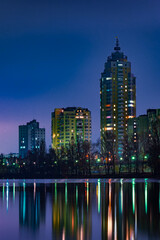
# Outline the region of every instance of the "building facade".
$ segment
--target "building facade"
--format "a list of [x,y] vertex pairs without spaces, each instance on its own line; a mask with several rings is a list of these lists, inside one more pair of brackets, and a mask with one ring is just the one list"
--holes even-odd
[[39,151],[42,141],[44,145],[45,143],[45,129],[43,128],[39,128],[39,122],[35,121],[37,120],[31,120],[33,121],[29,122],[25,125],[20,125],[19,128],[19,156],[23,157],[22,158],[26,157],[27,154],[29,150],[32,151],[36,149],[37,151],[38,149]]
[[[123,147],[124,137],[127,132],[127,125],[128,119],[136,117],[136,79],[131,72],[131,63],[127,60],[127,56],[125,56],[123,52],[120,51],[119,42],[117,37],[116,41],[116,45],[114,48],[114,52],[108,58],[105,64],[103,73],[101,74],[100,85],[100,104],[101,136],[101,146],[103,146],[103,136],[106,134],[111,135],[112,133],[114,139],[115,145],[114,150],[117,160],[123,160]],[[103,154],[103,148],[101,148],[102,152]]]
[[[133,146],[133,150],[135,146],[137,146],[138,156],[139,160],[144,160],[144,157],[148,151],[149,144],[149,140],[152,136],[152,131],[156,130],[154,128],[154,123],[158,120],[160,119],[160,109],[148,109],[146,114],[138,116],[138,117],[131,119],[128,120],[128,123],[127,132],[129,144]],[[160,130],[159,125],[157,125],[158,129],[157,130],[158,135],[160,136]]]
[[54,112],[52,114],[52,137],[52,148],[56,149],[56,150],[61,148],[62,147],[68,147],[72,140],[76,144],[80,141],[86,141],[90,142],[91,140],[91,112],[86,108],[66,107],[68,108],[56,108]]

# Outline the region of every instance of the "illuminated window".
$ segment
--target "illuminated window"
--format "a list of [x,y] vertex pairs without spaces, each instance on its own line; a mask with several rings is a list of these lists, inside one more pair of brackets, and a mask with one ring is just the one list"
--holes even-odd
[[107,127],[106,126],[105,130],[109,131],[114,129],[111,127]]
[[129,107],[134,107],[134,105],[132,104],[128,104]]

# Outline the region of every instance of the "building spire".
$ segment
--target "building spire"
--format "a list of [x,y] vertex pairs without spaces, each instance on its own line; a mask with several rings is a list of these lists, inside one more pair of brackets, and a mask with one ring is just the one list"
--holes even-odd
[[119,51],[120,50],[118,37],[116,37],[116,44],[114,48],[115,51]]

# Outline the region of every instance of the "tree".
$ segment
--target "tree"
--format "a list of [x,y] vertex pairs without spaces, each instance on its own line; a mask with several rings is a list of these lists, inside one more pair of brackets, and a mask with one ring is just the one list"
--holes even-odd
[[151,123],[151,128],[149,136],[149,163],[154,172],[155,175],[159,175],[160,173],[160,121],[159,119],[155,119],[157,120]]
[[109,173],[111,163],[113,166],[113,173],[115,173],[115,158],[116,154],[115,147],[115,134],[114,136],[113,132],[109,131],[105,131],[105,132],[102,137],[101,144],[101,149],[103,158],[106,159],[107,162],[108,172]]

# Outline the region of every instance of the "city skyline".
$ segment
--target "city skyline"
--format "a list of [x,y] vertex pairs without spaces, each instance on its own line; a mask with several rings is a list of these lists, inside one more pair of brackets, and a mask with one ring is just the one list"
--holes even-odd
[[[73,106],[79,106],[90,109],[92,114],[92,122],[93,142],[100,136],[99,81],[101,72],[105,61],[115,43],[115,36],[119,37],[121,47],[122,51],[126,52],[129,60],[132,62],[132,69],[137,79],[137,116],[145,113],[148,108],[159,108],[160,104],[159,89],[160,85],[159,81],[160,75],[159,71],[160,33],[159,29],[160,21],[159,10],[160,4],[157,0],[153,2],[149,1],[135,1],[133,3],[114,1],[115,2],[103,1],[96,2],[84,1],[74,3],[70,2],[42,1],[37,5],[35,1],[24,2],[8,0],[1,4],[0,13],[0,18],[2,23],[0,34],[0,63],[1,97],[0,104],[1,108],[0,125],[0,152],[5,153],[14,152],[18,152],[18,126],[33,119],[37,119],[46,130],[46,137],[47,147],[51,144],[50,131],[51,127],[50,120],[50,115],[54,108]],[[115,5],[118,7],[113,11]]]

